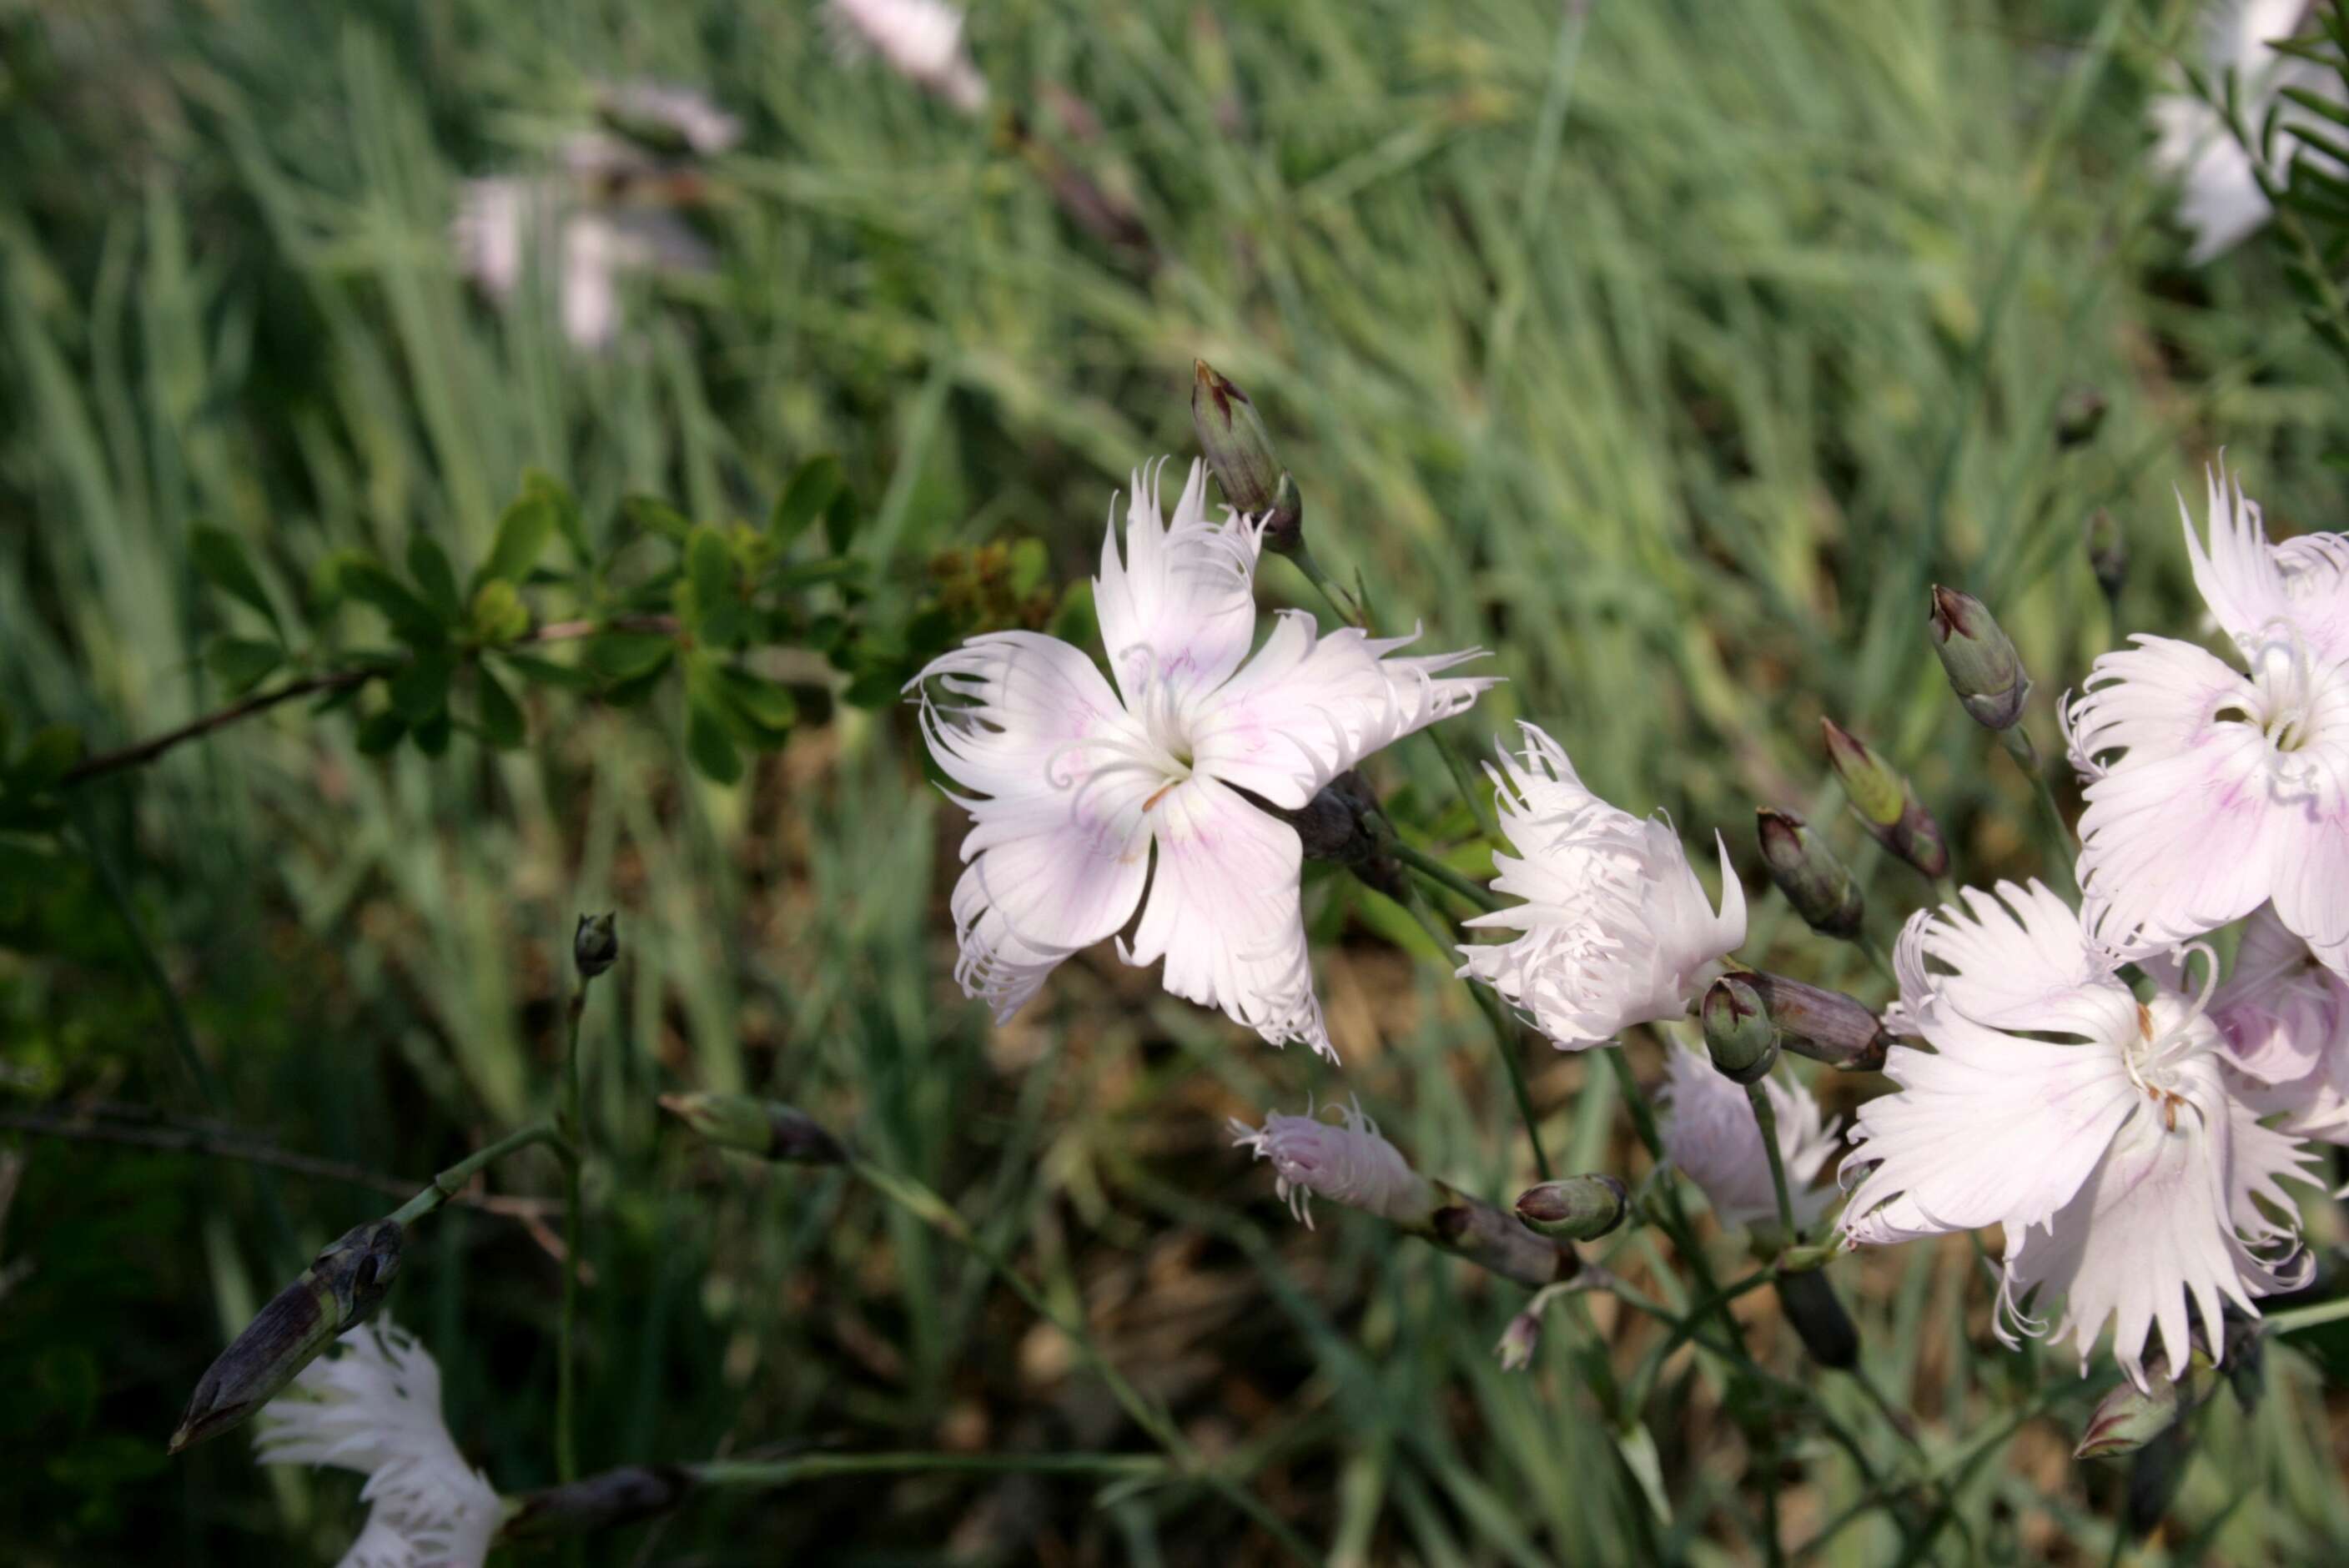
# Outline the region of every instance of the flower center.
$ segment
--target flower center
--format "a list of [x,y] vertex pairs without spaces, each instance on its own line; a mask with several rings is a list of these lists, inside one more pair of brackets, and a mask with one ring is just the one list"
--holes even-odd
[[2180,1111],[2195,1109],[2179,1088],[2181,1067],[2214,1047],[2216,1030],[2204,1015],[2218,975],[2215,956],[2205,944],[2192,944],[2186,950],[2182,962],[2199,952],[2205,962],[2205,980],[2199,995],[2189,996],[2166,991],[2137,1007],[2138,1031],[2124,1047],[2124,1066],[2131,1083],[2157,1106],[2167,1131],[2178,1130]]
[[2313,661],[2304,637],[2296,626],[2279,618],[2262,628],[2261,641],[2246,649],[2251,676],[2259,695],[2258,714],[2253,717],[2277,753],[2287,758],[2305,750],[2316,738],[2316,679]]

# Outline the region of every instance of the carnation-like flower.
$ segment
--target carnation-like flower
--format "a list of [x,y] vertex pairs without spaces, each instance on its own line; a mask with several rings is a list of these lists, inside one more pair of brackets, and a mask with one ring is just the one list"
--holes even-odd
[[[1724,1226],[1745,1226],[1776,1217],[1775,1191],[1759,1126],[1745,1089],[1719,1072],[1704,1056],[1675,1041],[1668,1059],[1668,1080],[1660,1097],[1668,1112],[1660,1130],[1667,1159],[1698,1184]],[[1806,1088],[1785,1086],[1773,1077],[1762,1084],[1771,1102],[1795,1222],[1803,1230],[1814,1225],[1836,1195],[1833,1189],[1814,1186],[1815,1180],[1842,1142],[1837,1128],[1824,1124],[1822,1109]]]
[[1723,890],[1718,912],[1712,906],[1671,823],[1660,817],[1640,820],[1596,797],[1578,778],[1565,752],[1548,735],[1528,723],[1522,756],[1502,755],[1502,772],[1491,769],[1502,828],[1519,857],[1496,854],[1494,890],[1523,903],[1469,919],[1467,926],[1523,932],[1509,943],[1464,947],[1466,961],[1458,973],[1485,983],[1530,1014],[1537,1026],[1561,1049],[1578,1050],[1604,1044],[1630,1025],[1682,1017],[1745,935],[1745,899],[1717,834]]
[[2086,780],[2079,870],[2085,923],[2094,944],[2115,958],[2141,958],[2240,918],[2271,899],[2280,920],[2336,973],[2349,975],[2349,542],[2333,533],[2269,545],[2259,509],[2215,470],[2209,482],[2209,549],[2185,522],[2195,579],[2220,628],[2232,640],[2248,674],[2192,644],[2147,634],[2100,658],[2067,714],[2072,757]]
[[2271,908],[2264,906],[2247,923],[2230,977],[2213,997],[2210,1015],[2221,1033],[2230,1089],[2252,1111],[2290,1135],[2349,1145],[2349,983],[2323,965],[2303,941],[2285,928]]
[[1309,1109],[1303,1117],[1269,1113],[1261,1130],[1234,1118],[1229,1123],[1237,1145],[1249,1147],[1257,1158],[1271,1160],[1276,1171],[1276,1194],[1289,1204],[1298,1220],[1311,1227],[1309,1198],[1317,1195],[1395,1222],[1409,1223],[1424,1215],[1435,1201],[1433,1190],[1355,1103],[1341,1109],[1342,1125],[1322,1120]]
[[2170,1366],[2186,1365],[2191,1317],[2199,1316],[2206,1349],[2220,1354],[2224,1304],[2255,1314],[2252,1298],[2293,1286],[2302,1276],[2281,1178],[2306,1179],[2298,1140],[2267,1128],[2226,1089],[2219,1030],[2178,964],[2149,963],[2153,996],[2144,1003],[2099,960],[2071,907],[2038,884],[1964,891],[1964,906],[1919,912],[1905,927],[1895,955],[1905,1016],[1932,1048],[1895,1046],[1884,1069],[1899,1089],[1861,1108],[1845,1179],[1859,1178],[1840,1225],[1848,1243],[1880,1243],[2001,1224],[2005,1245],[1997,1330],[2012,1345],[2018,1331],[2075,1338],[2083,1364],[2109,1321],[2116,1360],[2140,1384],[2152,1334]]
[[[2339,77],[2323,66],[2282,54],[2271,46],[2304,29],[2309,0],[2216,0],[2202,17],[2203,67],[2213,91],[2223,91],[2226,73],[2234,72],[2243,120],[2256,133],[2280,102],[2284,108],[2265,170],[2272,182],[2282,187],[2296,157],[2315,158],[2330,171],[2338,169],[2333,160],[2306,145],[2293,130],[2295,123],[2321,125],[2323,121],[2282,99],[2282,89],[2292,87],[2338,102],[2342,96]],[[2270,207],[2249,153],[2230,132],[2215,108],[2183,90],[2156,97],[2150,109],[2158,135],[2152,155],[2157,165],[2180,181],[2179,220],[2193,236],[2189,262],[2200,265],[2228,250],[2269,221]]]
[[502,1518],[499,1496],[481,1475],[466,1464],[442,1422],[438,1364],[414,1337],[381,1317],[340,1337],[337,1349],[311,1363],[263,1413],[257,1444],[265,1463],[325,1465],[355,1471],[367,1478],[360,1495],[369,1510],[363,1532],[340,1561],[339,1568],[481,1568]]
[[1296,830],[1264,808],[1299,810],[1332,778],[1385,745],[1468,706],[1491,679],[1439,676],[1477,652],[1393,658],[1413,637],[1373,638],[1351,627],[1321,635],[1309,614],[1287,611],[1251,659],[1258,523],[1206,518],[1203,466],[1195,462],[1170,523],[1162,520],[1157,469],[1135,474],[1122,559],[1113,519],[1095,582],[1095,607],[1116,686],[1076,646],[1021,630],[983,634],[936,660],[907,687],[923,691],[923,724],[939,769],[978,798],[956,797],[974,819],[952,904],[960,946],[958,982],[1008,1019],[1066,956],[1120,930],[1140,906],[1141,919],[1121,958],[1138,966],[1164,959],[1164,984],[1173,994],[1221,1010],[1278,1046],[1297,1039],[1334,1057],[1313,987],[1299,897],[1302,849]]
[[941,0],[830,0],[829,14],[835,38],[844,54],[852,56],[867,51],[877,54],[891,69],[964,113],[974,114],[985,106],[988,86],[963,45],[963,12]]

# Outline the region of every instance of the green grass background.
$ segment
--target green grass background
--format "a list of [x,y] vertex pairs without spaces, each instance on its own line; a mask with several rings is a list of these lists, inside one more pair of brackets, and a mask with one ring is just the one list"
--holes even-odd
[[[969,37],[997,94],[1140,216],[1162,261],[1145,268],[1073,228],[1019,158],[874,66],[843,67],[804,0],[16,2],[0,14],[0,686],[19,722],[73,721],[99,747],[164,728],[216,702],[199,651],[238,615],[199,589],[182,542],[200,518],[249,541],[289,615],[328,552],[430,536],[470,562],[528,464],[568,478],[604,531],[626,491],[664,492],[698,519],[758,518],[799,460],[836,451],[864,501],[883,623],[919,609],[933,551],[1037,537],[1064,581],[1091,569],[1112,489],[1148,454],[1187,450],[1190,360],[1203,355],[1255,396],[1305,492],[1319,554],[1438,647],[1483,643],[1509,681],[1454,729],[1473,748],[1521,716],[1547,724],[1609,798],[1728,838],[1757,903],[1749,960],[1881,994],[1760,891],[1749,813],[1757,802],[1832,812],[1814,737],[1831,712],[1909,766],[1972,879],[2036,871],[2023,782],[1950,701],[1922,635],[1927,583],[1963,585],[1994,605],[2040,679],[2033,731],[2055,747],[2050,703],[2120,631],[2191,624],[2173,496],[2220,449],[2286,531],[2339,523],[2343,387],[2260,246],[2189,273],[2140,128],[2178,5],[1971,0],[1599,0],[1584,28],[1548,0],[981,4]],[[572,914],[616,906],[627,957],[590,1013],[584,1460],[590,1466],[802,1443],[1016,1451],[1146,1447],[1070,1353],[968,1258],[838,1180],[716,1159],[660,1123],[658,1091],[746,1088],[800,1103],[941,1191],[1334,1561],[1442,1564],[1752,1560],[1758,1432],[1778,1434],[1787,1539],[1801,1541],[1857,1492],[1847,1463],[1786,1411],[1724,1407],[1717,1368],[1677,1358],[1648,1413],[1666,1511],[1650,1509],[1583,1385],[1593,1329],[1560,1313],[1530,1374],[1500,1374],[1490,1346],[1521,1295],[1337,1209],[1296,1228],[1221,1119],[1354,1092],[1423,1169],[1505,1198],[1530,1170],[1478,1016],[1391,910],[1317,872],[1308,899],[1344,1072],[1269,1049],[1092,953],[1004,1030],[955,994],[944,902],[960,818],[926,784],[909,717],[843,710],[729,790],[690,774],[673,703],[622,713],[542,696],[527,751],[361,758],[346,721],[282,714],[84,793],[67,841],[0,844],[0,1040],[18,1101],[69,1091],[194,1109],[171,1044],[185,1029],[227,1087],[227,1117],[295,1149],[417,1178],[552,1103]],[[349,1484],[257,1470],[236,1438],[164,1460],[180,1400],[225,1336],[317,1243],[377,1210],[365,1192],[183,1157],[28,1140],[0,1258],[26,1264],[0,1303],[0,1541],[25,1563],[330,1562],[357,1518]],[[540,318],[491,313],[453,272],[445,234],[460,176],[528,164],[580,123],[594,81],[643,76],[700,84],[749,125],[701,215],[723,272],[635,293],[623,347],[582,359]],[[1987,1339],[1988,1281],[1957,1243],[1839,1265],[1878,1377],[1953,1465],[2047,1385],[2062,1398],[1970,1464],[1943,1561],[2103,1561],[2123,1471],[2065,1457],[2095,1385]],[[1268,1562],[1247,1523],[1202,1494],[1100,1497],[1081,1480],[927,1478],[717,1500],[592,1548],[593,1563]],[[549,1480],[556,1265],[512,1220],[450,1211],[418,1234],[391,1309],[439,1354],[459,1442],[508,1491]],[[2337,1391],[2304,1346],[2273,1350],[2256,1415],[2213,1404],[2158,1561],[2336,1562],[2349,1532]],[[1551,1146],[1574,1168],[1636,1170],[1609,1078],[1562,1057],[1531,1064]],[[2136,563],[2115,628],[2079,545],[2094,507],[2122,520]],[[1423,743],[1372,769],[1404,815],[1436,821],[1444,775]],[[1922,889],[1837,824],[1887,932]],[[2094,443],[2059,450],[2052,416],[2082,386],[2111,405]],[[1898,1540],[1879,1517],[1839,1533],[1819,1562],[1888,1562]],[[1757,1300],[1752,1329],[1775,1366],[1805,1375],[1793,1339]],[[162,1005],[109,883],[117,881],[176,1001]],[[1619,1369],[1654,1336],[1601,1309]],[[557,1193],[556,1170],[523,1161],[496,1190]],[[1304,603],[1302,581],[1270,564],[1266,597]],[[1615,1265],[1669,1262],[1643,1235]]]

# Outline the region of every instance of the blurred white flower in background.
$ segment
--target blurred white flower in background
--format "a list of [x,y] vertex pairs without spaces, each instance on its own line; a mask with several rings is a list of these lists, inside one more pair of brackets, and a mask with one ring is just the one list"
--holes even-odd
[[976,114],[988,98],[988,86],[964,46],[962,11],[942,0],[829,0],[826,12],[843,57],[853,58],[869,52],[877,55],[890,68],[965,114]]
[[2116,1359],[2141,1387],[2153,1333],[2169,1367],[2186,1365],[2190,1317],[2199,1315],[2205,1347],[2219,1355],[2226,1302],[2255,1314],[2252,1298],[2298,1284],[2292,1204],[2279,1179],[2307,1180],[2302,1148],[2230,1095],[2222,1073],[2222,1037],[2177,963],[2147,962],[2154,996],[2143,1004],[2091,948],[2074,910],[2040,884],[2001,883],[1995,896],[1967,888],[1963,904],[1920,912],[1907,923],[1894,955],[1904,1011],[1932,1050],[1896,1045],[1884,1068],[1899,1091],[1862,1106],[1844,1175],[1858,1179],[1840,1226],[1851,1243],[1881,1244],[2000,1224],[2006,1242],[1996,1329],[2012,1345],[2018,1331],[2076,1339],[2083,1365],[2109,1320]]
[[[1666,1158],[1699,1185],[1724,1226],[1740,1227],[1776,1217],[1775,1191],[1757,1120],[1745,1089],[1721,1073],[1704,1055],[1675,1042],[1668,1057],[1668,1079],[1660,1098],[1667,1112],[1660,1130]],[[1843,1141],[1835,1128],[1824,1124],[1821,1107],[1806,1087],[1784,1085],[1773,1077],[1761,1085],[1772,1104],[1793,1214],[1799,1229],[1813,1226],[1837,1195],[1835,1189],[1814,1186],[1816,1179]]]
[[[2179,221],[2193,235],[2189,261],[2198,266],[2226,252],[2269,220],[2270,205],[2254,174],[2252,160],[2211,106],[2184,89],[2156,97],[2150,109],[2158,135],[2153,155],[2156,165],[2180,181]],[[2242,119],[2255,136],[2288,86],[2342,102],[2340,77],[2324,67],[2277,53],[2268,45],[2304,30],[2311,7],[2308,0],[2220,0],[2203,14],[2201,69],[2213,93],[2223,91],[2227,72],[2236,72]],[[2289,128],[2296,122],[2316,124],[2315,117],[2288,105],[2280,121],[2267,172],[2277,187],[2286,183],[2294,157],[2314,157],[2328,170],[2338,169],[2333,160],[2307,147]]]
[[1275,1169],[1277,1196],[1288,1202],[1298,1220],[1311,1227],[1309,1198],[1316,1195],[1392,1222],[1407,1223],[1424,1214],[1435,1200],[1432,1189],[1356,1104],[1340,1108],[1343,1125],[1323,1121],[1309,1109],[1303,1117],[1268,1113],[1260,1130],[1235,1118],[1228,1122],[1237,1145],[1249,1147],[1257,1158],[1270,1160]]
[[1682,1018],[1720,969],[1719,961],[1745,939],[1744,893],[1717,834],[1723,892],[1716,913],[1669,821],[1636,818],[1598,798],[1579,781],[1564,750],[1540,728],[1525,724],[1523,755],[1502,755],[1502,772],[1491,769],[1502,830],[1522,858],[1495,854],[1495,891],[1524,902],[1464,922],[1469,927],[1512,929],[1525,934],[1506,944],[1462,947],[1466,961],[1458,972],[1488,985],[1531,1015],[1536,1025],[1561,1049],[1578,1050],[1605,1044],[1632,1024]]
[[1195,461],[1169,524],[1159,506],[1159,466],[1134,474],[1122,559],[1113,515],[1094,585],[1096,610],[1115,688],[1081,649],[1045,634],[1016,630],[979,635],[933,662],[916,678],[929,748],[943,772],[978,798],[955,797],[973,817],[952,906],[961,949],[957,981],[1008,1019],[1071,953],[1111,936],[1142,908],[1127,964],[1164,961],[1164,984],[1173,994],[1221,1010],[1278,1046],[1297,1039],[1335,1057],[1313,988],[1300,902],[1301,843],[1295,830],[1256,802],[1298,810],[1334,777],[1384,746],[1469,706],[1492,679],[1438,676],[1479,652],[1391,658],[1413,638],[1373,638],[1352,627],[1321,634],[1309,614],[1286,611],[1253,659],[1253,573],[1261,546],[1260,524],[1233,516],[1217,524],[1206,518],[1204,464]]
[[2144,634],[2095,661],[2084,692],[2064,709],[2073,760],[2085,780],[2078,870],[2085,924],[2097,948],[2118,959],[2140,958],[2248,915],[2263,903],[2335,973],[2349,975],[2349,542],[2333,533],[2269,545],[2259,509],[2216,470],[2209,478],[2209,548],[2184,518],[2194,579],[2220,627],[2236,646],[2244,672],[2193,644]]
[[499,1497],[484,1478],[465,1463],[442,1421],[438,1364],[413,1336],[382,1318],[342,1336],[336,1350],[314,1361],[264,1410],[256,1443],[263,1463],[332,1466],[366,1476],[361,1496],[368,1509],[366,1526],[341,1560],[339,1568],[481,1568],[503,1516]]
[[671,139],[699,156],[713,156],[733,149],[742,137],[741,122],[691,88],[664,83],[634,81],[605,85],[598,90],[598,109],[605,119],[622,130],[648,139]]
[[2277,1117],[2275,1127],[2290,1135],[2349,1145],[2349,982],[2324,967],[2303,941],[2286,929],[2271,906],[2264,906],[2247,922],[2230,977],[2213,997],[2210,1012],[2222,1037],[2230,1085],[2238,1099],[2261,1118]]

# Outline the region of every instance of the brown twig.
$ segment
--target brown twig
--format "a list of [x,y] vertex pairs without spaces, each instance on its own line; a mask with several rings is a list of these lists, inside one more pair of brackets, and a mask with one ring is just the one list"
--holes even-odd
[[[69,786],[150,762],[175,747],[302,696],[342,690],[394,672],[398,664],[381,664],[305,676],[263,693],[254,694],[181,726],[133,745],[88,757],[66,770],[60,781]],[[517,645],[538,645],[581,638],[604,630],[649,632],[673,635],[680,627],[674,615],[617,616],[607,622],[583,619],[545,624],[517,639]]]

